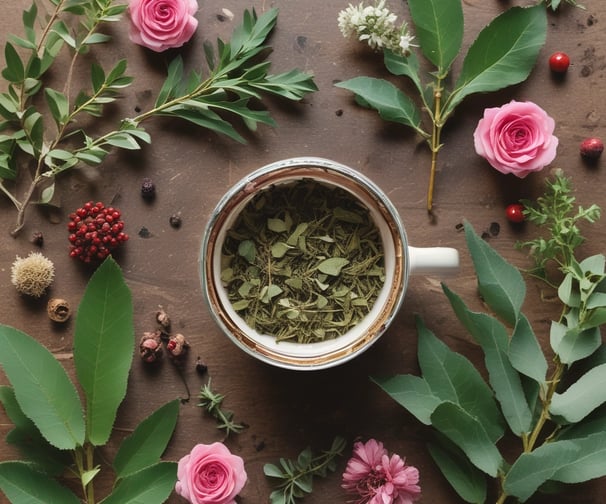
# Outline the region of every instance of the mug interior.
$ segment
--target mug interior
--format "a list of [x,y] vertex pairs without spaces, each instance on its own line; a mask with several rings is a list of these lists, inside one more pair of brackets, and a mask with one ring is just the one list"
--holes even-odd
[[[203,288],[212,313],[223,330],[241,349],[265,362],[287,368],[297,369],[329,367],[348,360],[370,346],[384,332],[400,305],[405,290],[408,273],[405,254],[407,247],[403,228],[395,211],[384,194],[361,175],[346,167],[326,161],[327,165],[317,165],[323,160],[309,159],[293,164],[276,164],[261,168],[234,186],[225,196],[213,213],[206,232],[202,253],[203,271]],[[366,207],[381,236],[384,256],[385,281],[370,311],[357,325],[338,337],[319,342],[301,343],[286,341],[277,342],[274,336],[261,333],[250,327],[233,308],[221,279],[221,265],[222,249],[227,233],[247,203],[261,191],[280,184],[288,184],[302,179],[310,179],[328,186],[341,188],[353,195]]]

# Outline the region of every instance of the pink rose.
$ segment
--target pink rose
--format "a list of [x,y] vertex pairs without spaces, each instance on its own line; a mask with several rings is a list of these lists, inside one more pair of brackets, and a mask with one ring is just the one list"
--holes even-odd
[[555,122],[542,108],[531,102],[518,102],[513,100],[499,108],[489,108],[485,109],[483,118],[479,121],[474,134],[474,142],[476,153],[483,157],[496,169],[505,174],[511,173],[520,178],[526,177],[529,173],[540,170],[552,162],[556,155],[558,140],[553,134]]
[[198,9],[197,0],[129,0],[129,12],[131,21],[130,34],[130,41],[160,53],[166,49],[180,47],[190,40],[196,30],[198,22],[194,15]]
[[200,444],[196,445],[189,454],[179,460],[177,474],[178,480],[175,486],[176,492],[193,504],[234,504],[236,495],[240,492],[247,480],[247,475],[244,468],[243,458],[232,454],[224,444],[216,442],[210,445]]

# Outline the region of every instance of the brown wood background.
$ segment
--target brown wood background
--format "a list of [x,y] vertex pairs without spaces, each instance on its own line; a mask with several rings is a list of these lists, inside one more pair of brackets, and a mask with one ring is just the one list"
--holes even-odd
[[[461,502],[440,474],[426,450],[427,430],[370,382],[369,376],[417,372],[414,314],[422,315],[430,328],[454,349],[467,355],[482,368],[482,355],[453,315],[436,278],[412,277],[403,307],[393,325],[372,349],[345,365],[325,371],[297,372],[268,367],[239,351],[216,327],[201,296],[198,254],[207,217],[226,190],[239,179],[259,166],[287,157],[312,155],[330,158],[360,170],[384,189],[401,214],[412,246],[454,246],[461,251],[461,273],[446,283],[470,302],[475,302],[475,279],[459,223],[466,219],[481,233],[496,221],[501,232],[488,240],[501,254],[520,267],[529,265],[526,255],[514,248],[514,242],[536,235],[532,226],[511,226],[504,218],[504,207],[511,202],[540,195],[549,169],[521,180],[499,174],[474,153],[472,133],[486,106],[499,106],[513,99],[534,101],[555,118],[560,145],[552,168],[559,167],[572,177],[579,203],[604,205],[604,162],[588,168],[577,153],[580,140],[589,135],[605,136],[606,104],[606,4],[600,0],[583,0],[586,10],[567,8],[549,15],[548,39],[529,81],[502,92],[470,97],[460,106],[445,131],[435,195],[437,220],[430,224],[424,205],[430,159],[428,149],[407,129],[385,123],[374,113],[355,106],[350,93],[332,86],[337,81],[361,75],[388,76],[380,58],[356,42],[343,39],[336,25],[337,13],[349,4],[346,0],[269,1],[200,0],[199,28],[192,42],[181,51],[191,67],[203,61],[202,41],[228,38],[243,9],[254,6],[259,13],[273,6],[281,8],[277,28],[270,39],[274,73],[297,67],[314,73],[319,90],[298,104],[268,98],[266,102],[279,127],[261,127],[244,146],[202,130],[158,118],[145,124],[154,141],[141,152],[112,154],[99,170],[80,169],[58,179],[59,211],[48,212],[31,207],[23,233],[15,239],[10,236],[16,213],[7,198],[0,198],[0,321],[29,333],[60,356],[70,352],[74,325],[52,326],[45,313],[46,298],[34,302],[18,295],[10,283],[10,267],[15,258],[38,248],[30,242],[34,231],[44,232],[43,253],[55,263],[58,275],[48,296],[67,298],[76,307],[91,272],[67,257],[67,214],[90,199],[111,202],[122,210],[131,239],[117,257],[134,297],[136,334],[155,328],[155,310],[162,304],[171,315],[174,327],[187,336],[192,346],[185,378],[194,395],[210,376],[215,389],[226,396],[224,404],[248,429],[226,441],[229,448],[244,458],[249,479],[238,502],[252,504],[267,502],[271,483],[263,476],[262,465],[282,457],[294,457],[308,445],[321,450],[338,434],[349,439],[375,437],[420,469],[425,504],[453,504]],[[87,85],[89,62],[95,60],[106,66],[125,56],[135,81],[112,112],[114,120],[151,106],[164,78],[167,61],[177,53],[156,55],[128,42],[128,21],[111,26],[115,41],[84,57],[77,69],[74,88]],[[127,398],[119,412],[116,435],[104,452],[111,458],[121,437],[162,404],[185,394],[183,383],[167,360],[157,372],[149,373],[135,357]],[[178,426],[165,458],[176,461],[198,443],[223,439],[213,420],[205,416],[194,397],[182,406]],[[508,6],[534,2],[464,0],[465,49],[486,23]],[[543,343],[547,344],[549,321],[557,316],[558,304],[541,301],[544,286],[530,281],[525,311]],[[571,487],[565,495],[531,498],[530,503],[602,503],[606,492],[605,480]],[[303,501],[312,504],[343,503],[349,499],[340,487],[346,456],[333,476],[315,482],[315,492]],[[21,13],[30,0],[8,0],[0,17],[0,43],[11,33],[21,33]],[[552,78],[546,60],[555,49],[567,52],[573,62],[564,80]],[[583,252],[589,255],[605,251],[605,220],[591,227]],[[11,425],[0,410],[0,461],[18,455],[3,440]],[[150,176],[158,187],[154,203],[146,203],[139,194],[142,177]],[[198,355],[208,364],[208,376],[199,376],[193,368]],[[388,4],[398,15],[408,16],[405,2],[392,0]],[[169,216],[180,212],[184,223],[178,231],[169,225]],[[224,7],[237,15],[233,22],[221,15]],[[99,121],[94,127],[103,132],[112,122]],[[53,75],[60,82],[64,76],[59,67]],[[175,495],[168,502],[184,502]],[[71,371],[70,358],[62,361]]]

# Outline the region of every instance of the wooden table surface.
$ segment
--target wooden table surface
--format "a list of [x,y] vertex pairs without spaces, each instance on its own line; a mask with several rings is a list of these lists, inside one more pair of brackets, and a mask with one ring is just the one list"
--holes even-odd
[[[344,365],[323,371],[299,372],[270,367],[241,352],[216,326],[203,299],[199,276],[198,256],[204,229],[211,211],[230,186],[256,168],[283,158],[312,155],[329,158],[355,168],[376,182],[389,196],[403,219],[411,245],[456,247],[461,253],[461,272],[446,283],[469,300],[475,299],[475,276],[459,224],[467,219],[480,234],[497,222],[501,231],[488,242],[516,266],[529,266],[528,256],[514,247],[515,241],[535,236],[532,226],[513,226],[503,218],[507,203],[540,195],[550,169],[560,167],[572,178],[580,204],[604,204],[604,166],[587,167],[579,156],[579,143],[584,137],[605,135],[606,105],[606,3],[600,0],[583,0],[587,10],[567,8],[549,16],[548,37],[532,76],[524,83],[498,93],[470,97],[460,106],[444,133],[435,196],[435,222],[430,222],[424,205],[430,158],[428,149],[409,130],[383,122],[375,113],[356,106],[350,93],[333,86],[335,82],[361,75],[387,77],[381,58],[354,41],[344,40],[336,25],[337,14],[349,4],[346,0],[268,1],[206,0],[200,3],[198,32],[182,53],[194,64],[203,61],[202,41],[228,38],[244,7],[262,12],[275,5],[280,8],[277,27],[270,41],[273,73],[297,67],[314,73],[319,90],[299,103],[265,100],[279,127],[262,127],[254,134],[247,133],[247,146],[208,132],[157,119],[145,125],[154,141],[141,152],[112,154],[100,169],[78,169],[58,179],[60,210],[51,212],[30,208],[24,230],[16,239],[10,236],[16,213],[7,198],[0,198],[0,321],[29,333],[61,357],[70,354],[74,324],[52,325],[45,312],[46,297],[34,302],[18,295],[9,279],[14,258],[39,250],[53,261],[58,274],[48,296],[65,298],[77,307],[91,272],[69,258],[66,226],[68,213],[90,199],[112,202],[121,209],[131,238],[117,258],[134,298],[136,336],[153,328],[158,304],[169,310],[174,326],[189,339],[192,349],[184,377],[193,395],[211,377],[213,388],[226,396],[224,404],[248,428],[225,441],[230,450],[244,458],[249,479],[238,501],[250,504],[267,503],[271,484],[263,475],[263,465],[283,457],[295,457],[304,447],[326,448],[335,435],[344,436],[350,444],[335,473],[315,483],[315,492],[303,501],[311,504],[346,503],[349,498],[339,486],[353,439],[377,438],[420,470],[424,504],[454,504],[461,501],[444,480],[425,448],[430,432],[368,380],[370,375],[418,374],[414,315],[418,313],[441,339],[481,367],[482,355],[453,315],[436,277],[412,277],[404,304],[391,327],[371,349]],[[485,107],[502,105],[512,99],[535,101],[554,118],[560,143],[557,158],[549,169],[522,180],[499,174],[474,152],[472,133]],[[135,81],[122,98],[117,112],[127,116],[149,107],[163,80],[167,55],[152,54],[128,41],[128,20],[112,26],[114,41],[93,53],[104,65],[126,56]],[[110,455],[120,437],[163,403],[186,394],[183,383],[167,360],[156,373],[149,373],[135,356],[127,397],[119,412],[116,437],[106,449]],[[222,434],[193,398],[181,407],[178,426],[164,458],[176,461],[197,443],[223,440]],[[481,28],[507,6],[532,2],[464,0],[466,48]],[[557,316],[558,306],[540,301],[543,285],[530,281],[524,310],[547,348],[549,321]],[[601,503],[606,492],[605,479],[571,487],[565,495],[531,498],[530,503]],[[0,18],[0,41],[21,30],[21,13],[30,0],[8,0]],[[567,51],[573,63],[564,79],[553,79],[546,61],[555,50]],[[594,225],[582,251],[588,255],[603,252],[606,241],[605,220]],[[18,454],[3,440],[12,425],[0,410],[0,460],[9,460]],[[139,196],[142,177],[153,178],[158,196],[149,204]],[[208,365],[208,375],[198,375],[193,364],[199,355]],[[387,2],[400,16],[409,16],[404,1]],[[86,86],[88,66],[78,67],[75,82]],[[42,231],[45,243],[41,249],[32,244],[32,233]],[[183,221],[179,230],[170,226],[169,217],[179,212]],[[222,13],[225,8],[237,15],[232,22]],[[169,503],[184,502],[174,494]],[[61,361],[71,371],[70,359]]]

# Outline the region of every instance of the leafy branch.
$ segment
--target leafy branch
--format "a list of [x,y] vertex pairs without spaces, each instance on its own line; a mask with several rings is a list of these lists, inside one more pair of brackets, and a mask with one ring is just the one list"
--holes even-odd
[[[429,446],[430,453],[446,478],[464,501],[472,503],[486,503],[488,478],[498,485],[498,504],[510,499],[524,502],[544,487],[553,489],[564,483],[578,483],[606,475],[603,455],[606,448],[606,434],[603,427],[606,420],[604,381],[606,377],[606,351],[599,328],[606,323],[606,258],[601,253],[578,261],[574,254],[580,240],[566,242],[549,257],[558,259],[564,277],[556,290],[562,305],[562,316],[550,324],[549,341],[554,356],[551,368],[528,319],[521,310],[526,294],[526,286],[520,272],[507,262],[466,224],[465,236],[477,275],[479,294],[492,313],[473,312],[458,295],[444,284],[443,289],[456,316],[483,351],[488,383],[466,357],[451,350],[430,331],[420,319],[416,322],[419,336],[418,359],[423,376],[403,375],[373,381],[424,424],[434,427],[436,436]],[[579,213],[569,192],[569,182],[558,175],[535,208],[527,211],[541,222],[566,221]],[[505,435],[520,439],[519,454],[515,460],[506,460],[499,448]],[[546,226],[551,235],[547,242],[556,238],[560,228]],[[592,218],[597,218],[598,207],[592,207]],[[531,256],[539,249],[530,247]],[[543,261],[544,256],[540,254],[534,258]]]
[[[408,4],[420,51],[432,68],[428,73],[422,73],[420,61],[414,51],[407,51],[403,54],[389,49],[384,49],[384,64],[391,74],[407,78],[412,84],[418,97],[415,101],[388,80],[369,77],[355,77],[335,85],[353,92],[356,100],[361,105],[376,110],[383,119],[410,127],[426,141],[431,152],[431,163],[427,197],[427,211],[432,212],[438,154],[443,145],[442,132],[447,122],[463,99],[472,94],[495,91],[524,81],[530,73],[546,38],[547,26],[545,8],[541,6],[527,8],[513,7],[502,13],[482,30],[465,55],[460,73],[451,88],[447,85],[451,80],[451,66],[461,51],[464,25],[462,2],[449,0],[409,0]],[[423,125],[422,111],[428,115],[430,127]]]
[[[133,310],[131,296],[117,264],[110,258],[104,261],[90,279],[79,307],[75,328],[73,357],[79,388],[84,393],[84,405],[74,384],[52,353],[30,336],[12,327],[0,324],[0,365],[12,386],[0,386],[0,402],[14,426],[5,440],[19,449],[25,459],[0,462],[0,490],[10,502],[55,502],[65,504],[94,504],[100,501],[95,493],[95,480],[100,473],[109,469],[99,453],[108,442],[113,429],[118,409],[125,396],[134,347]],[[177,463],[160,461],[175,428],[179,411],[179,400],[173,400],[158,409],[139,424],[129,436],[122,441],[111,465],[116,483],[108,496],[103,499],[104,504],[119,504],[136,501],[157,504],[165,502],[176,484]],[[81,489],[80,496],[60,482],[66,474],[78,479]]]
[[341,456],[346,446],[345,439],[336,436],[329,450],[315,456],[310,447],[302,451],[295,460],[280,458],[279,465],[268,463],[264,465],[264,474],[268,477],[282,480],[270,496],[270,504],[296,504],[296,500],[313,491],[313,477],[325,477],[328,472],[334,472],[336,468],[336,457]]
[[199,395],[200,402],[198,406],[203,408],[208,413],[217,420],[217,428],[225,431],[226,438],[232,433],[236,434],[241,432],[246,426],[233,421],[233,412],[224,410],[222,404],[225,397],[224,395],[214,392],[211,387],[210,379],[209,382],[201,387]]
[[[288,100],[298,100],[317,89],[312,77],[296,69],[278,74],[269,74],[270,62],[265,60],[270,48],[264,43],[277,22],[278,9],[271,9],[259,16],[254,12],[244,11],[242,23],[234,29],[230,42],[218,40],[216,50],[209,44],[204,45],[208,69],[185,73],[183,58],[177,57],[169,65],[167,77],[157,97],[153,108],[135,117],[122,119],[115,129],[95,137],[77,126],[79,115],[102,117],[106,105],[117,100],[134,79],[126,74],[127,61],[121,60],[108,70],[93,62],[90,71],[90,90],[82,89],[72,97],[73,75],[79,56],[91,50],[92,46],[109,42],[109,36],[98,31],[104,24],[119,21],[127,6],[111,0],[50,0],[54,7],[53,11],[42,19],[46,21],[39,35],[35,28],[40,16],[36,3],[23,13],[24,37],[11,36],[5,47],[6,66],[1,74],[8,84],[8,90],[0,95],[0,156],[0,189],[18,210],[13,236],[17,235],[24,225],[26,210],[30,204],[49,204],[54,196],[56,176],[83,163],[93,166],[100,165],[112,149],[139,150],[142,145],[151,143],[151,137],[140,124],[159,116],[177,118],[245,143],[245,139],[224,115],[237,116],[249,130],[255,131],[259,123],[277,126],[268,111],[255,109],[253,102],[261,100],[263,94],[275,95]],[[72,56],[62,92],[47,86],[43,78],[66,45]],[[35,98],[42,90],[56,134],[50,134],[44,111],[37,108]],[[17,187],[26,177],[24,171],[31,164],[32,168],[28,187],[21,196]]]

